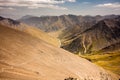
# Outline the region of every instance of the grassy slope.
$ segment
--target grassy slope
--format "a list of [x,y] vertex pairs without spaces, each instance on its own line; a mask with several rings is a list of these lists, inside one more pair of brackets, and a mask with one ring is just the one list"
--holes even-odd
[[52,36],[56,38],[58,38],[60,34],[61,34],[63,29],[59,29],[61,30],[50,32],[46,32],[51,36]]
[[106,54],[108,53],[104,54],[97,54],[89,55],[91,54],[85,55],[80,55],[80,56],[85,58],[98,65],[102,67],[107,70],[109,70],[119,75],[120,75],[120,52],[113,52],[115,53],[110,53]]
[[29,34],[42,40],[46,42],[55,46],[59,47],[60,45],[59,39],[56,38],[51,36],[44,32],[38,29],[33,27],[30,27],[25,30],[23,31]]

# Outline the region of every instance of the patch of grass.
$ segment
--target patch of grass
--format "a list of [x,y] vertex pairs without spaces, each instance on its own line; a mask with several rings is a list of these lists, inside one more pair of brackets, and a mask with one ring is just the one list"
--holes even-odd
[[109,70],[119,75],[120,75],[120,52],[113,52],[115,53],[111,53],[97,54],[93,54],[79,55],[84,58],[85,58],[90,61],[102,67],[107,70]]

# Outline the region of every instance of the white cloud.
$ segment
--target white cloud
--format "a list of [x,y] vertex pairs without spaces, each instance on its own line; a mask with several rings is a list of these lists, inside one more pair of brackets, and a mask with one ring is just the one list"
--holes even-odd
[[76,0],[65,0],[71,2],[76,2]]
[[107,3],[103,4],[99,4],[95,6],[97,7],[101,7],[108,8],[120,8],[120,3]]
[[5,0],[7,1],[3,0],[0,0],[0,6],[7,6],[14,7],[12,6],[19,7],[26,7],[31,9],[34,8],[42,8],[40,7],[44,8],[48,8],[55,9],[67,10],[67,8],[60,6],[56,5],[58,4],[62,4],[66,2],[74,2],[77,0]]
[[0,10],[16,10],[14,8],[10,7],[0,7]]
[[48,5],[44,4],[38,4],[40,5],[35,4],[37,5],[28,6],[29,9],[42,8],[47,8],[56,9],[67,10],[67,8],[58,6],[56,5],[46,4]]

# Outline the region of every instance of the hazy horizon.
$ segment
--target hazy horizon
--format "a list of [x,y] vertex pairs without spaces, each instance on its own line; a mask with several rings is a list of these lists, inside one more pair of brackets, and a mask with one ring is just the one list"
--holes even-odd
[[21,17],[26,15],[41,16],[55,16],[72,14],[75,15],[84,15],[82,16],[89,15],[93,16],[98,15],[112,15],[110,14],[120,15],[120,1],[118,0],[99,0],[101,1],[96,0],[90,1],[92,0],[0,0],[0,16],[7,17],[15,19],[19,19]]

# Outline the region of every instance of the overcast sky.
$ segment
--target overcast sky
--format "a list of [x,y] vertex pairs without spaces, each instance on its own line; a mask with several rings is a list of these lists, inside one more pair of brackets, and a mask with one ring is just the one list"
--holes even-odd
[[58,15],[68,14],[83,15],[103,15],[116,14],[120,14],[120,0],[0,0],[0,16],[8,17],[16,19],[22,17],[20,16],[29,15],[40,16],[53,15],[51,16]]

